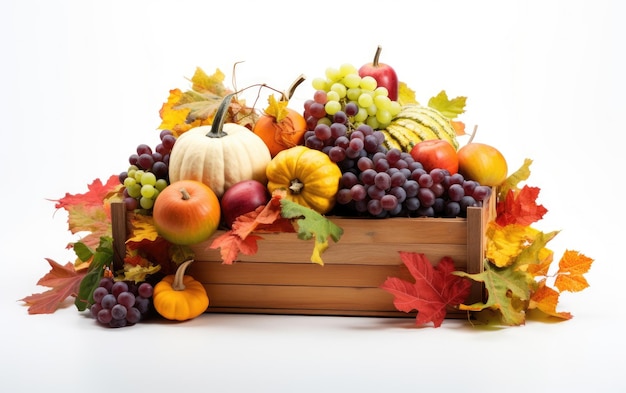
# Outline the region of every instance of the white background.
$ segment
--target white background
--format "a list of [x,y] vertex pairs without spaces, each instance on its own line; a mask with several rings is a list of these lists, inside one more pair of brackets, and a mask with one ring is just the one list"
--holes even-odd
[[[624,352],[624,221],[623,116],[625,11],[619,1],[344,1],[285,2],[273,1],[205,2],[173,1],[125,2],[8,0],[0,5],[2,159],[2,262],[0,360],[3,390],[15,392],[69,391],[253,391],[407,391],[439,389],[462,391],[618,391],[626,388],[621,363]],[[156,144],[159,108],[172,88],[186,89],[197,65],[210,72],[219,67],[231,82],[233,62],[244,61],[237,70],[237,86],[263,82],[283,90],[299,74],[322,77],[325,67],[370,62],[377,44],[383,45],[382,61],[391,64],[423,102],[444,88],[450,96],[468,95],[467,113],[462,118],[470,127],[479,124],[478,140],[499,147],[515,170],[526,157],[534,159],[530,184],[541,187],[540,201],[550,211],[537,226],[544,230],[563,230],[550,244],[557,258],[567,249],[576,249],[596,260],[587,278],[592,287],[581,293],[562,295],[560,310],[573,312],[574,319],[560,323],[530,322],[524,327],[483,330],[458,321],[446,321],[440,329],[414,327],[412,320],[349,318],[205,315],[186,324],[145,324],[118,330],[102,328],[76,311],[70,303],[53,315],[29,316],[19,298],[45,289],[34,284],[49,270],[45,256],[64,264],[73,257],[64,244],[75,239],[67,230],[66,216],[48,200],[86,191],[86,184],[126,169],[127,158],[138,143]],[[294,107],[312,94],[309,83],[295,94]]]

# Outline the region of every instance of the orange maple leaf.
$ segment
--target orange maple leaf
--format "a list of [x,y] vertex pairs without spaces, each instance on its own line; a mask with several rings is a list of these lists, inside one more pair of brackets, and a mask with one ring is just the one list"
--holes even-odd
[[450,123],[453,128],[455,131],[457,136],[461,136],[466,135],[465,126],[464,122],[458,121],[452,121],[451,119]]
[[557,287],[560,292],[566,291],[575,292],[581,291],[589,286],[588,282],[583,275],[588,272],[594,260],[576,251],[570,250],[566,250],[559,262],[559,268],[556,274],[555,286]]
[[252,255],[256,253],[258,249],[257,241],[263,239],[261,236],[251,234],[255,231],[276,232],[296,232],[290,220],[281,217],[281,206],[280,201],[285,195],[284,190],[277,190],[273,194],[269,202],[264,206],[259,206],[256,210],[240,216],[233,222],[232,229],[214,239],[210,246],[211,249],[220,248],[220,254],[224,264],[232,264],[236,259],[240,252],[246,255]]
[[511,224],[518,224],[523,226],[527,226],[541,219],[548,210],[542,205],[535,204],[541,188],[525,186],[516,193],[512,190],[509,190],[504,200],[498,203],[496,209],[497,216],[496,221],[499,225],[504,226]]
[[539,281],[537,290],[532,293],[528,308],[532,309],[536,308],[546,314],[563,319],[572,319],[572,314],[568,312],[560,312],[556,311],[560,294],[555,290],[546,285],[546,279]]
[[88,269],[84,269],[76,270],[73,264],[69,262],[63,266],[59,264],[51,259],[46,258],[52,269],[36,283],[39,285],[52,288],[42,293],[27,296],[20,300],[24,301],[29,306],[28,310],[29,314],[47,314],[54,313],[61,303],[71,296],[75,297],[79,290],[80,284],[86,274]]

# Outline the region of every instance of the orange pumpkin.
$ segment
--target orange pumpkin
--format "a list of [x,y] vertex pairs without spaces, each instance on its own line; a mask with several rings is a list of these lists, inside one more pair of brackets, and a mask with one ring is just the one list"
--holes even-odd
[[273,157],[281,151],[295,146],[303,144],[306,130],[306,121],[302,115],[294,110],[286,107],[288,101],[278,101],[272,96],[269,97],[269,105],[264,114],[259,117],[253,128],[253,132],[261,138],[267,146],[272,157]]
[[158,234],[173,244],[186,245],[198,243],[208,239],[216,230],[220,222],[221,213],[219,200],[211,188],[201,182],[193,180],[180,180],[169,185],[158,195],[153,208],[153,218]]

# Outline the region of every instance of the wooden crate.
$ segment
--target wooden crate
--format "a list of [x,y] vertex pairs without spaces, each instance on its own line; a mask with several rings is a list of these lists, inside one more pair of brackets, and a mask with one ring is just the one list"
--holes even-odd
[[[466,218],[393,218],[383,219],[329,218],[345,231],[338,243],[330,242],[330,246],[322,256],[324,262],[323,266],[311,262],[312,241],[299,240],[295,233],[262,233],[257,254],[251,256],[241,255],[239,260],[231,265],[223,265],[218,251],[208,247],[213,238],[193,247],[197,260],[188,267],[187,273],[204,284],[210,299],[208,312],[319,315],[414,317],[414,315],[397,311],[393,305],[393,295],[378,287],[390,276],[413,280],[399,256],[400,251],[423,253],[435,264],[444,256],[452,257],[458,270],[474,273],[481,272],[485,250],[485,226],[494,213],[494,202],[481,208],[470,208]],[[474,283],[468,303],[482,300],[484,287],[479,283]],[[449,310],[448,317],[465,317],[466,313]],[[117,231],[126,231],[118,225]],[[224,232],[219,230],[214,237]],[[119,252],[124,250],[122,243]]]

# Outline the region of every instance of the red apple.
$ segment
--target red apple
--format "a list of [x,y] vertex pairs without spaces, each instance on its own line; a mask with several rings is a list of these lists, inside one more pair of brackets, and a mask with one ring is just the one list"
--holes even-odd
[[253,180],[245,180],[237,183],[227,189],[223,195],[220,202],[223,220],[226,226],[230,228],[237,217],[252,211],[258,207],[269,203],[269,194],[265,185],[259,181]]
[[413,159],[421,163],[426,171],[429,172],[434,168],[446,169],[450,174],[454,174],[458,172],[459,164],[459,160],[455,148],[446,140],[433,139],[420,142],[413,147],[410,153]]
[[382,48],[379,44],[372,63],[367,63],[360,68],[358,72],[361,77],[367,76],[371,76],[377,81],[377,85],[384,87],[388,90],[388,97],[393,101],[397,101],[398,97],[399,82],[395,70],[390,66],[384,63],[379,63],[379,58]]

